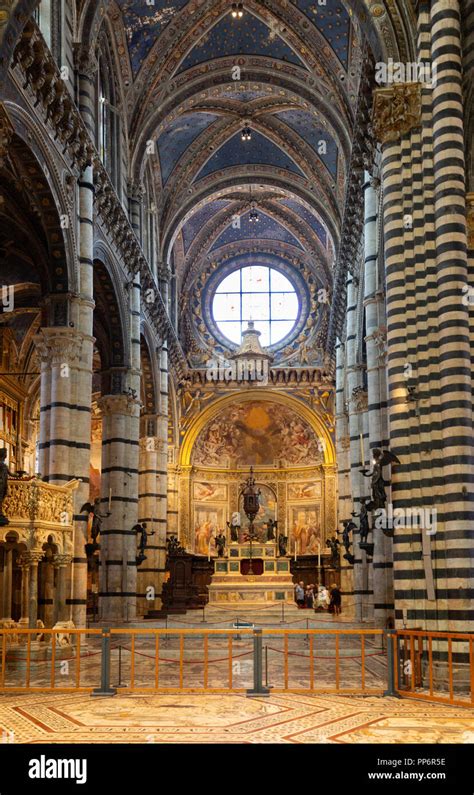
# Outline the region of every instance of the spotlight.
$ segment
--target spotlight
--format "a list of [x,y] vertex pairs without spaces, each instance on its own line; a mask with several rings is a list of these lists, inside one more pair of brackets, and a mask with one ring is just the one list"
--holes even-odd
[[241,3],[237,3],[233,2],[231,8],[231,14],[233,18],[242,18],[243,14],[243,4]]
[[252,136],[250,127],[246,126],[245,126],[242,131],[241,136],[241,140],[244,141],[250,141]]

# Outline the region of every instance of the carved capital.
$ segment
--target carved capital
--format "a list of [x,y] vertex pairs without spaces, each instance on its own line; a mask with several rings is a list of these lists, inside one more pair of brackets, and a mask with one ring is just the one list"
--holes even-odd
[[72,555],[64,554],[55,554],[52,561],[55,568],[59,568],[64,567],[68,565],[72,562]]
[[97,72],[98,67],[98,63],[94,48],[80,43],[74,44],[74,60],[75,66],[79,73],[91,76]]
[[140,400],[130,395],[126,394],[127,395],[108,395],[103,397],[98,401],[98,405],[101,411],[103,416],[109,416],[115,414],[122,414],[132,416],[138,416],[140,409]]
[[31,551],[23,553],[21,557],[22,559],[22,565],[28,567],[33,566],[37,566],[42,559],[43,559],[45,554],[43,550]]
[[145,194],[145,188],[143,184],[135,180],[129,179],[127,185],[127,189],[128,195],[130,200],[134,200],[140,202]]
[[355,387],[352,392],[351,400],[353,407],[356,412],[362,412],[367,410],[368,404],[368,396],[367,391],[360,387]]
[[382,143],[386,143],[399,140],[404,134],[421,125],[421,83],[395,83],[389,87],[379,88],[374,91],[374,100],[372,116],[372,124],[375,136]]
[[39,356],[41,361],[49,366],[56,365],[71,364],[79,362],[82,353],[83,339],[76,331],[68,328],[61,329],[54,327],[42,328],[37,335],[33,338]]

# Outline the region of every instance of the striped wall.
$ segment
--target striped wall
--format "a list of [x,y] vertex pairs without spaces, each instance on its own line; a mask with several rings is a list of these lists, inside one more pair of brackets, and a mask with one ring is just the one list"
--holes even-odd
[[[460,13],[458,0],[437,0],[419,7],[419,53],[423,60],[431,57],[437,72],[435,86],[421,86],[421,124],[396,136],[377,130],[383,142],[382,151],[383,207],[388,341],[388,372],[390,419],[390,448],[402,461],[392,472],[392,500],[394,508],[436,508],[437,522],[434,534],[408,526],[396,528],[394,540],[394,593],[397,624],[455,631],[466,629],[474,615],[470,604],[474,594],[470,562],[472,555],[473,484],[474,469],[471,392],[471,346],[468,309],[462,300],[468,281],[466,246],[463,122],[461,80]],[[410,397],[407,386],[415,384],[415,394]],[[413,382],[406,381],[411,367]]]

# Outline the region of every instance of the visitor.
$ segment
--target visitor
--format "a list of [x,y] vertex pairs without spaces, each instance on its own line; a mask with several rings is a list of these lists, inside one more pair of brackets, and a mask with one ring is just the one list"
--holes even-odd
[[321,584],[318,587],[318,591],[316,597],[315,611],[327,610],[330,600],[328,591],[325,586]]
[[304,583],[300,582],[295,585],[295,597],[298,608],[304,608],[305,602],[305,596]]
[[306,588],[305,595],[305,607],[308,609],[313,609],[314,601],[314,586],[313,584],[309,584]]
[[332,584],[330,591],[330,599],[329,612],[336,616],[340,615],[341,611],[341,592],[336,584]]

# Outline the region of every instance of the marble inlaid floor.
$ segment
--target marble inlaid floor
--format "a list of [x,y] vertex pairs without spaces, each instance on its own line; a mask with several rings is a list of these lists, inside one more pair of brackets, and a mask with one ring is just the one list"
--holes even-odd
[[0,696],[0,736],[4,742],[29,743],[207,743],[396,743],[474,743],[474,710],[390,698],[275,694],[268,698],[247,698],[243,695],[118,695],[111,698],[95,697],[83,694],[41,694],[29,695],[10,694]]

